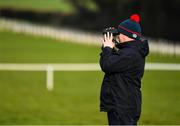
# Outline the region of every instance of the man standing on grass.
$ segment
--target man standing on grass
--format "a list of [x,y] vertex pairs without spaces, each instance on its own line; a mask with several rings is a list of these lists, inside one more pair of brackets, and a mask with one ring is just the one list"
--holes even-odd
[[[131,16],[131,18],[124,21],[120,23],[117,29],[118,34],[117,36],[119,43],[115,45],[113,41],[113,35],[108,32],[104,36],[102,53],[100,59],[100,65],[102,70],[105,74],[102,85],[101,89],[100,104],[100,110],[106,112],[107,112],[109,125],[124,125],[122,124],[131,125],[136,125],[140,117],[141,111],[141,80],[143,76],[145,63],[145,58],[149,52],[149,48],[147,40],[142,41],[141,32],[141,28],[139,23],[140,17],[136,14]],[[117,47],[115,52],[114,47]]]

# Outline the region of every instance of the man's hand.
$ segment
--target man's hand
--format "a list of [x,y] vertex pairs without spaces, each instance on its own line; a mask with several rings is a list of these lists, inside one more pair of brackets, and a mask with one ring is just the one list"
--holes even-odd
[[103,47],[108,47],[112,48],[116,45],[113,43],[113,34],[111,32],[111,35],[108,31],[107,34],[104,34],[103,45]]

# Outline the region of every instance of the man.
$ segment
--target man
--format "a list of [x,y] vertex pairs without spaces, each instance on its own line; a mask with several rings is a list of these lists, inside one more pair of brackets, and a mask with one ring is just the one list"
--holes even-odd
[[114,49],[115,45],[113,42],[113,35],[108,32],[108,33],[104,35],[103,47],[100,59],[100,65],[102,70],[105,74],[102,85],[101,89],[100,104],[100,110],[106,112],[107,112],[109,125],[120,125],[124,124],[129,125],[136,125],[140,117],[141,109],[141,80],[143,76],[145,63],[145,58],[149,52],[149,48],[147,40],[142,41],[141,32],[141,28],[139,23],[140,19],[138,15],[136,14],[131,16],[131,18],[124,21],[120,23],[117,29],[118,33],[118,38],[120,43],[116,45],[116,52]]

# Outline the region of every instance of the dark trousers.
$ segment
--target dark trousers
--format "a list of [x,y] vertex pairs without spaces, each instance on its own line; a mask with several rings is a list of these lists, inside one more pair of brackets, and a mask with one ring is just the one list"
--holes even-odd
[[116,112],[109,111],[111,112],[107,112],[108,120],[109,125],[137,125],[137,122],[139,118],[135,119],[128,115],[123,114],[125,115],[121,115]]

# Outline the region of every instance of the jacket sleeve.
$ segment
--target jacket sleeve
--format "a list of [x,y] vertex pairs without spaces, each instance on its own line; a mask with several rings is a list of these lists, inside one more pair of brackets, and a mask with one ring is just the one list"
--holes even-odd
[[128,50],[119,50],[119,52],[117,53],[113,53],[111,48],[109,47],[105,47],[100,55],[101,55],[100,60],[100,64],[102,71],[105,71],[103,72],[107,73],[122,72],[127,70],[128,68],[129,70],[130,62],[130,58],[131,58],[128,52],[126,51]]

